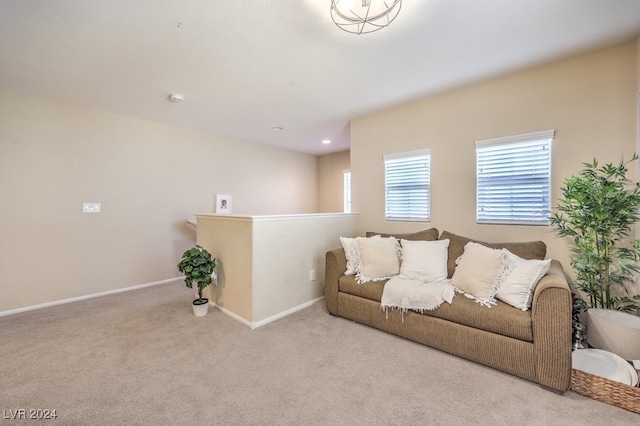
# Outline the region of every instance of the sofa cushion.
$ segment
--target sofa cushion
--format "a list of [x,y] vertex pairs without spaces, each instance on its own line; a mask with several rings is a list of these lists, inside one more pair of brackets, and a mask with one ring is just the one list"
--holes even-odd
[[450,239],[447,265],[448,269],[448,277],[452,278],[456,265],[456,259],[463,254],[465,245],[469,242],[475,242],[494,249],[500,249],[504,248],[520,257],[524,259],[536,259],[541,260],[545,258],[546,254],[546,245],[543,241],[520,242],[508,242],[490,243],[461,236],[451,233],[444,230],[438,239]]
[[377,235],[384,237],[394,237],[399,240],[403,239],[407,240],[416,241],[431,241],[438,240],[438,235],[439,231],[435,228],[428,229],[413,233],[395,234],[390,234],[374,232],[366,232],[366,237],[371,237]]
[[[425,311],[424,315],[428,315],[494,333],[500,334],[529,342],[533,341],[531,311],[522,311],[512,307],[500,301],[488,309],[461,295],[455,295],[452,304],[445,303],[433,311]],[[339,291],[344,293],[378,302],[381,301],[384,286],[387,281],[370,282],[365,284],[358,284],[354,276],[343,276],[339,280]]]
[[519,310],[504,303],[499,300],[489,309],[478,304],[473,300],[461,295],[456,295],[452,304],[443,303],[438,309],[431,311],[425,311],[424,315],[428,315],[440,318],[471,327],[529,342],[533,342],[533,330],[531,312]]
[[379,302],[381,301],[384,285],[388,280],[381,281],[369,282],[365,284],[361,284],[357,282],[355,276],[348,276],[344,275],[339,278],[338,287],[339,292],[345,293],[371,300]]

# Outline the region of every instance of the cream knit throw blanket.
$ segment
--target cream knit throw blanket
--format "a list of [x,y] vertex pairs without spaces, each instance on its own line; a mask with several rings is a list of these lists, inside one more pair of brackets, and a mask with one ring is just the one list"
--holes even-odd
[[427,310],[434,310],[446,301],[447,303],[451,304],[454,297],[455,291],[449,279],[433,282],[425,282],[413,279],[404,279],[399,276],[394,276],[385,284],[381,301],[381,308],[386,311],[388,319],[388,309],[401,309],[402,313],[402,319],[404,322],[404,313],[408,310],[414,310],[423,313]]

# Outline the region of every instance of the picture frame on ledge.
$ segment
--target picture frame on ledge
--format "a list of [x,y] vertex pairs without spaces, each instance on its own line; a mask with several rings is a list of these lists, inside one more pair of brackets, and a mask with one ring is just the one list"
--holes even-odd
[[217,194],[216,201],[216,208],[215,210],[216,214],[231,214],[231,202],[232,198],[231,195]]

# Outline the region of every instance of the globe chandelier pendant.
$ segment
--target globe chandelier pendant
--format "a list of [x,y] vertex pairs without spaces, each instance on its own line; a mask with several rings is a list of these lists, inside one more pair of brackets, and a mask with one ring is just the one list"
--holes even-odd
[[402,0],[332,0],[331,5],[331,16],[335,24],[344,31],[356,34],[371,33],[379,30],[387,26],[396,18],[400,11]]

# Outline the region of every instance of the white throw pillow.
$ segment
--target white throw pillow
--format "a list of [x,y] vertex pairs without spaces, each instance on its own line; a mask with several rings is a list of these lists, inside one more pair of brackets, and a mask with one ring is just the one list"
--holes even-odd
[[401,244],[402,261],[400,269],[400,277],[406,279],[414,279],[426,282],[433,282],[443,280],[447,278],[447,265],[448,247],[451,240],[421,241],[414,241],[402,239]]
[[465,245],[463,254],[456,261],[456,268],[452,277],[452,283],[457,290],[484,306],[489,306],[495,304],[495,295],[499,286],[508,271],[509,264],[506,258],[507,249],[492,249],[477,243],[470,242]]
[[[347,262],[346,266],[346,270],[344,275],[355,275],[359,269],[361,264],[360,256],[359,247],[357,243],[357,238],[339,237],[344,250]],[[379,234],[370,238],[380,238]]]
[[359,252],[357,243],[355,238],[339,237],[344,250],[346,259],[347,260],[346,267],[345,275],[353,275],[356,273],[357,267],[360,261],[359,258]]
[[534,289],[541,278],[546,274],[550,267],[551,260],[526,260],[512,253],[507,251],[507,259],[510,264],[509,272],[500,285],[496,294],[496,298],[512,306],[527,312],[531,305]]
[[400,264],[399,254],[400,254],[398,241],[394,237],[366,238],[359,237],[357,240],[360,254],[361,266],[356,276],[358,283],[365,283],[371,281],[379,281],[399,274]]

